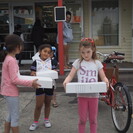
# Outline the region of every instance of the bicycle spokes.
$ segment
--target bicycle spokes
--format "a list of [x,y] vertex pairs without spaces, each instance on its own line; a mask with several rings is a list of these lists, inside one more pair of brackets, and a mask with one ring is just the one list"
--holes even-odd
[[111,110],[113,122],[118,132],[119,131],[121,133],[125,133],[128,129],[130,125],[131,121],[131,119],[132,109],[130,105],[131,103],[131,98],[128,91],[127,91],[126,87],[121,84],[122,83],[117,83],[114,87],[115,90],[114,95],[114,103]]
[[126,111],[126,109],[128,109],[127,105],[128,107],[128,103],[127,100],[126,95],[122,87],[121,86],[117,86],[117,88],[115,88],[114,97],[114,102],[115,106],[114,104],[115,109]]

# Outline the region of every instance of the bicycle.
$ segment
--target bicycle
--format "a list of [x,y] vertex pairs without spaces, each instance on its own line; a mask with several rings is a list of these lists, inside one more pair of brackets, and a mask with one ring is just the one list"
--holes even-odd
[[122,61],[124,58],[125,53],[119,53],[115,51],[113,53],[109,54],[103,54],[99,52],[97,52],[97,54],[103,57],[103,64],[105,73],[109,73],[105,70],[107,70],[107,66],[106,68],[107,63],[112,63],[114,64],[112,74],[110,78],[109,79],[109,88],[107,92],[108,93],[100,93],[100,99],[105,102],[105,103],[111,107],[111,114],[114,125],[116,129],[119,133],[126,133],[128,130],[130,126],[132,117],[132,102],[130,94],[128,90],[128,87],[124,84],[122,82],[118,82],[117,79],[116,75],[116,71],[118,71],[116,64],[118,61]]

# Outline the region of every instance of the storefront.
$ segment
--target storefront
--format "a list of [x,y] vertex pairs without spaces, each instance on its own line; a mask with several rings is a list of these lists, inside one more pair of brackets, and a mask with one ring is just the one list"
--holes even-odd
[[[55,45],[57,46],[56,42],[57,30],[57,24],[54,20],[54,7],[58,5],[58,1],[48,0],[50,1],[38,2],[23,2],[23,3],[18,1],[16,2],[4,2],[6,1],[0,3],[0,43],[2,43],[4,42],[4,38],[7,34],[15,32],[14,31],[14,29],[15,25],[20,24],[21,24],[24,36],[25,49],[23,53],[23,58],[26,60],[31,60],[31,58],[34,54],[35,48],[34,50],[33,43],[31,40],[31,32],[35,19],[36,18],[40,18],[43,26],[45,30],[45,34],[46,38],[44,38],[44,43],[50,43],[51,45]],[[80,21],[81,3],[78,1],[71,1],[69,2],[65,2],[66,7],[67,5],[67,10],[69,10],[72,12],[73,16],[72,20],[73,26],[73,28],[75,32],[75,39],[81,38],[79,37],[81,36]]]
[[[132,0],[63,0],[63,4],[68,10],[72,12],[72,26],[74,35],[74,39],[70,47],[70,53],[69,51],[70,61],[72,61],[77,58],[79,54],[78,51],[78,45],[81,37],[93,37],[97,46],[98,50],[104,53],[110,53],[115,50],[120,52],[124,52],[126,55],[125,61],[133,61],[133,57],[132,34]],[[57,24],[54,20],[54,7],[58,5],[58,0],[37,0],[39,1],[33,0],[18,0],[0,0],[0,42],[4,42],[3,41],[4,36],[14,31],[14,26],[18,23],[22,25],[24,35],[25,43],[24,60],[30,60],[34,53],[34,49],[33,44],[30,37],[31,30],[33,26],[36,17],[40,18],[45,29],[47,38],[44,38],[44,40],[53,45],[57,46],[56,42],[57,30]]]

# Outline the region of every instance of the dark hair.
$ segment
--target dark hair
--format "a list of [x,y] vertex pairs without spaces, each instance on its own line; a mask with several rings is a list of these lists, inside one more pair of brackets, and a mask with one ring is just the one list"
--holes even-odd
[[72,12],[68,11],[67,10],[66,15],[70,15],[71,17],[71,13]]
[[45,48],[50,48],[50,49],[52,53],[52,48],[50,44],[42,44],[41,46],[40,44],[39,51],[41,51]]
[[36,18],[36,20],[34,24],[34,26],[41,26],[41,20],[38,18]]
[[7,35],[5,38],[5,43],[1,48],[1,50],[2,54],[0,56],[2,56],[1,59],[1,61],[3,61],[8,53],[10,53],[16,50],[17,46],[19,48],[23,48],[24,47],[22,39],[17,35],[13,34],[9,34],[11,35]]
[[19,24],[18,24],[15,26],[15,30],[19,30],[23,27]]

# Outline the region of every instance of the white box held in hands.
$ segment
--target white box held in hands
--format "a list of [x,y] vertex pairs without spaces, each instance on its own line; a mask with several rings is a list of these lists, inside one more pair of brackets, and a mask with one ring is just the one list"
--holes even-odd
[[19,78],[25,80],[31,80],[38,79],[37,82],[37,83],[41,85],[40,89],[41,88],[51,88],[52,90],[53,84],[53,80],[52,79],[48,77],[44,77],[32,76],[24,76],[20,75]]
[[49,77],[53,79],[58,79],[58,72],[54,70],[46,70],[48,71],[40,72],[36,72],[36,75],[39,77]]
[[96,93],[107,92],[107,87],[105,82],[100,82],[86,83],[85,83],[72,82],[68,83],[66,85],[66,93]]

